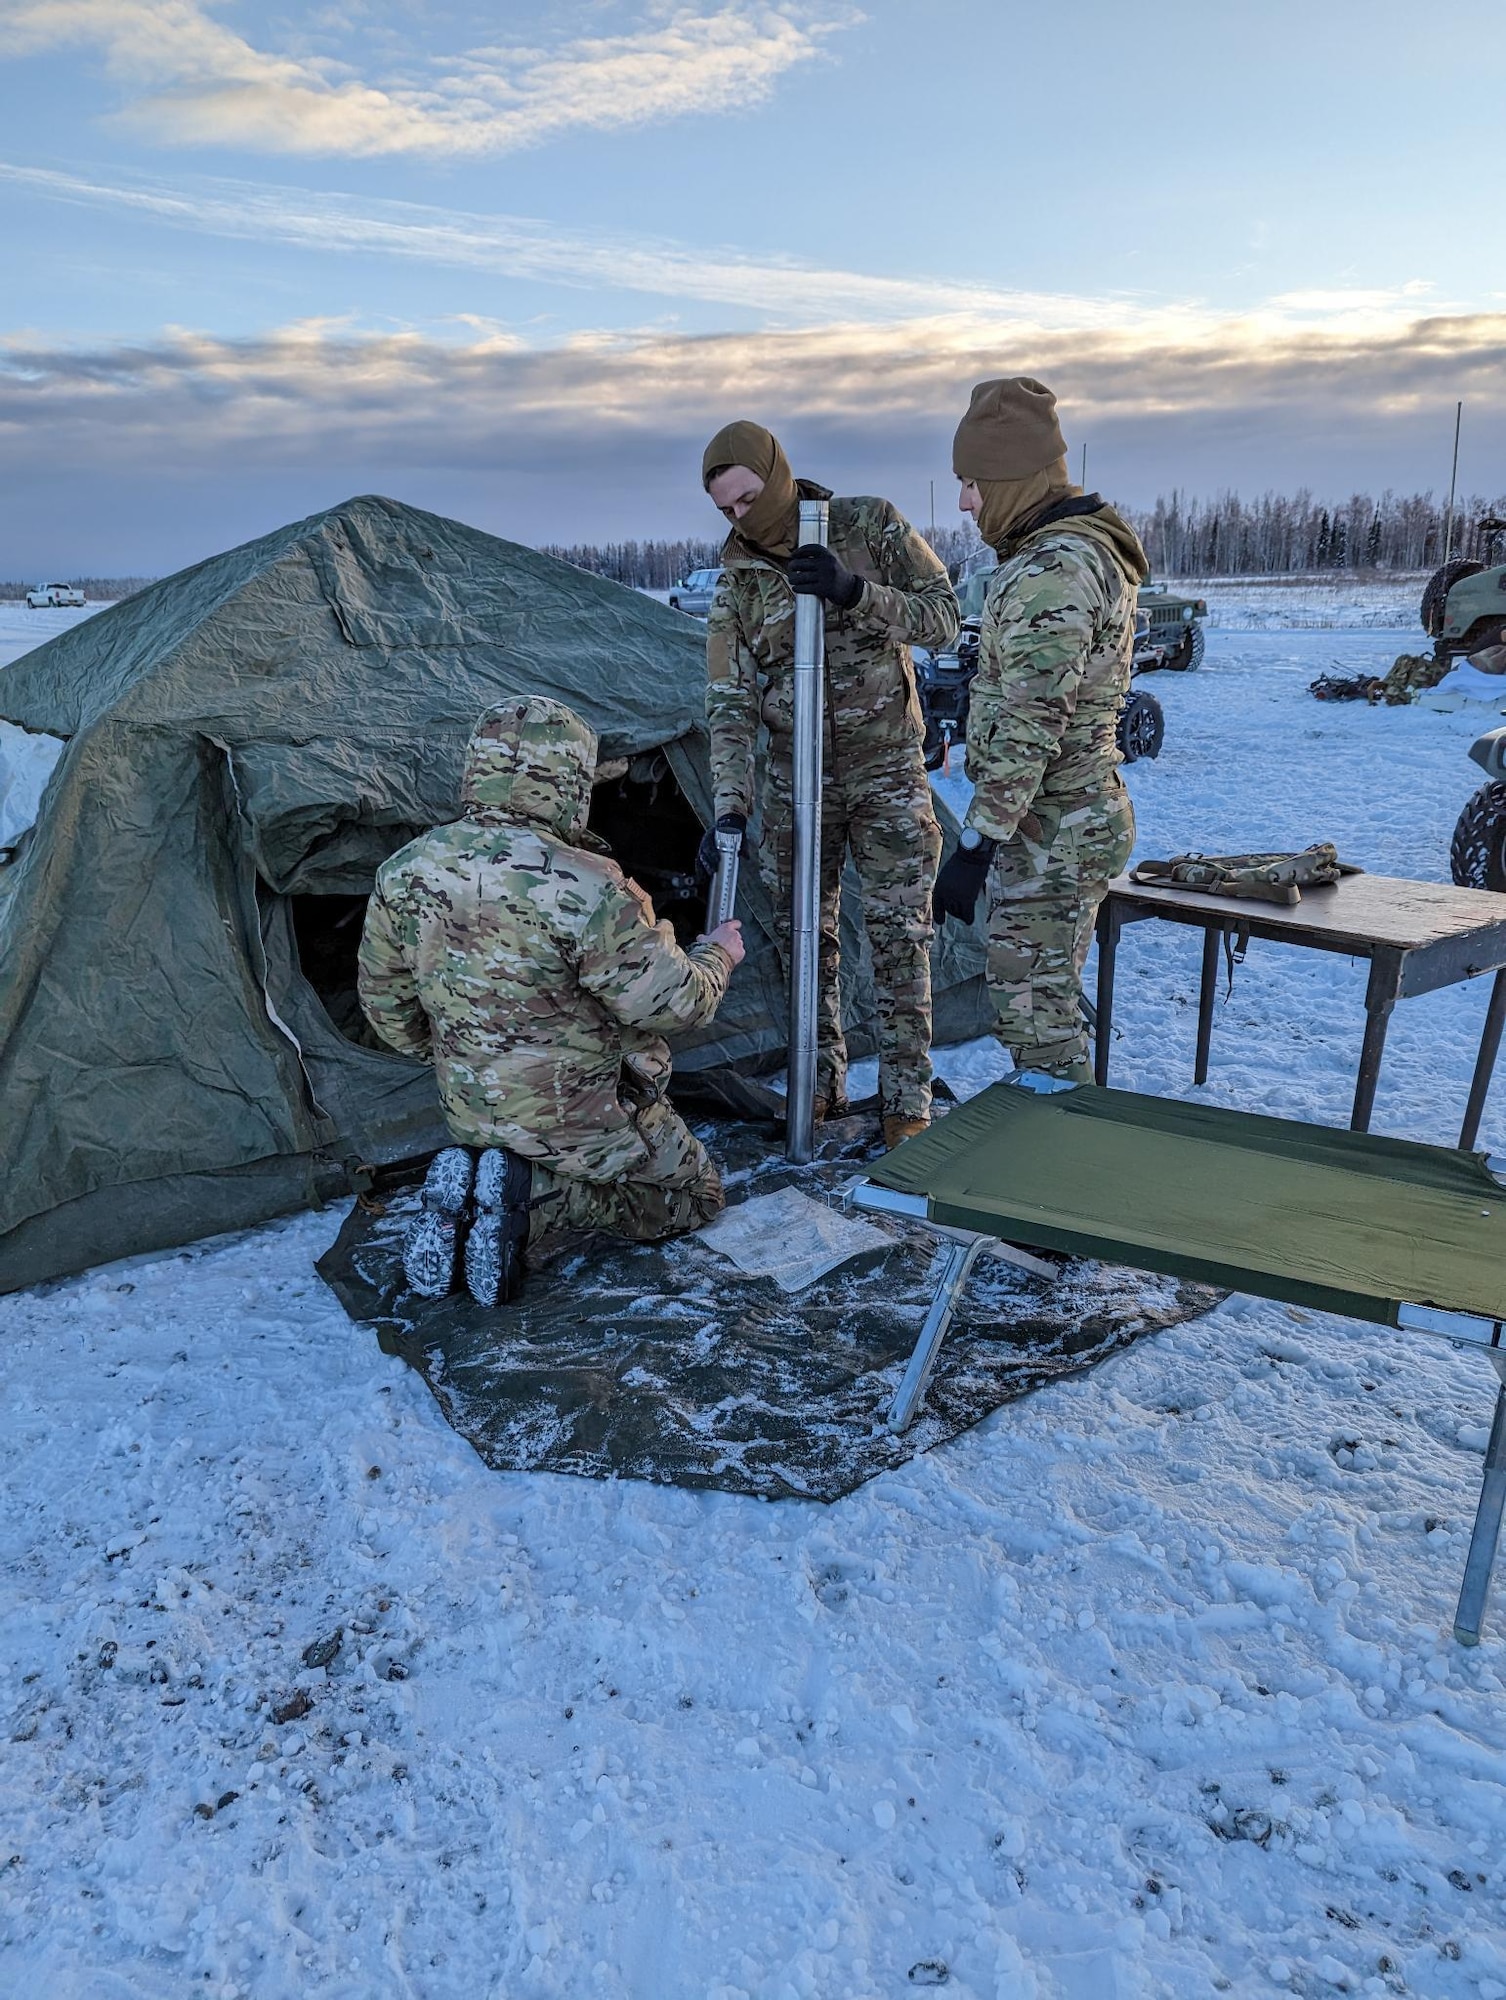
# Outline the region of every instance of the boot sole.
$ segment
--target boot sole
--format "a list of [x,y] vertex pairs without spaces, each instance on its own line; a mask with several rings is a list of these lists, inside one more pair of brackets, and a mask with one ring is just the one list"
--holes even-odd
[[455,1288],[461,1217],[469,1200],[475,1165],[465,1148],[451,1147],[436,1155],[427,1172],[421,1196],[422,1212],[403,1245],[402,1264],[409,1288],[420,1297],[435,1299],[445,1297]]

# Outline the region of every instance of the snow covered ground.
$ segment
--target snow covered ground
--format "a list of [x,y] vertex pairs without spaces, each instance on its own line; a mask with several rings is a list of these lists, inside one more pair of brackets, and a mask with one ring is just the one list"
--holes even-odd
[[[330,1212],[0,1300],[7,1384],[0,1532],[6,1598],[0,1652],[0,1978],[26,2000],[387,2000],[880,2000],[934,1986],[973,2000],[1158,2000],[1165,1996],[1373,1993],[1506,2000],[1506,1587],[1474,1653],[1448,1633],[1492,1404],[1490,1370],[1441,1343],[1239,1298],[1075,1380],[1003,1409],[973,1432],[829,1508],[487,1471],[442,1421],[422,1382],[346,1320],[309,1269],[340,1220]],[[1298,844],[1326,835],[1371,869],[1446,879],[1448,829],[1475,781],[1469,716],[1314,704],[1304,686],[1319,670],[1384,671],[1394,638],[1339,631],[1214,633],[1201,674],[1152,680],[1169,718],[1163,758],[1130,772],[1145,853]],[[1345,1121],[1362,1018],[1363,967],[1257,944],[1216,1024],[1210,1099],[1333,1124]],[[1190,1095],[1198,937],[1146,924],[1122,943],[1115,1082]],[[1486,995],[1479,985],[1400,1006],[1380,1087],[1378,1129],[1452,1140]],[[1003,1068],[989,1046],[943,1054],[945,1073],[973,1087]],[[1481,1140],[1506,1151],[1506,1085]],[[326,1666],[304,1660],[341,1633]]]
[[56,608],[32,609],[23,602],[0,601],[0,668],[63,631],[106,608],[103,603],[92,603],[83,608]]
[[1411,630],[1419,651],[1427,649],[1419,620],[1419,604],[1429,572],[1422,572],[1361,580],[1344,575],[1327,577],[1175,579],[1169,587],[1177,593],[1205,597],[1210,608],[1207,623],[1209,630],[1356,629]]

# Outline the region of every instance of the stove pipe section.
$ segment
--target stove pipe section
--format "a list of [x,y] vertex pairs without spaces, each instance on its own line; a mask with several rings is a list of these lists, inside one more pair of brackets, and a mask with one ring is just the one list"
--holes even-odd
[[[786,1155],[793,1164],[806,1164],[813,1158],[820,936],[820,858],[824,697],[824,603],[818,596],[796,593],[794,651],[793,846]],[[829,526],[827,501],[800,501],[798,544],[827,546]]]

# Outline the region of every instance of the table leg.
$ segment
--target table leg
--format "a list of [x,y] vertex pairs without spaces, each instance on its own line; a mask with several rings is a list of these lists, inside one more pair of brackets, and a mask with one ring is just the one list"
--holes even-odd
[[1205,1084],[1208,1076],[1220,949],[1224,935],[1223,927],[1210,924],[1204,929],[1196,1056],[1194,1081],[1197,1086]]
[[1112,897],[1106,897],[1100,908],[1097,921],[1098,966],[1097,970],[1095,1038],[1095,1083],[1100,1086],[1106,1085],[1108,1080],[1115,969],[1121,921]]
[[1475,1144],[1506,1022],[1506,969],[1496,973],[1488,1006],[1459,1144],[1460,1150],[1472,1150]]
[[1389,1020],[1400,990],[1402,955],[1394,952],[1378,953],[1372,959],[1365,1004],[1367,1017],[1351,1118],[1351,1129],[1362,1133],[1369,1130]]
[[1491,1354],[1501,1380],[1485,1457],[1481,1488],[1454,1625],[1455,1638],[1468,1647],[1478,1644],[1506,1500],[1506,1362],[1499,1353]]

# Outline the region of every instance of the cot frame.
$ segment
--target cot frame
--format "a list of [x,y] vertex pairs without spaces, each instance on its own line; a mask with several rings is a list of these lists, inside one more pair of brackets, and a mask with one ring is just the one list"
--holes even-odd
[[[1057,1268],[1028,1249],[985,1232],[975,1232],[931,1221],[927,1197],[891,1190],[862,1177],[849,1191],[853,1205],[868,1212],[924,1227],[935,1234],[945,1249],[934,1295],[898,1389],[886,1414],[887,1426],[897,1434],[907,1429],[921,1406],[933,1369],[974,1263],[984,1254],[1002,1259],[1035,1276],[1053,1277]],[[1479,1642],[1506,1505],[1506,1318],[1493,1318],[1401,1302],[1396,1323],[1403,1331],[1432,1334],[1458,1345],[1485,1349],[1498,1377],[1496,1401],[1485,1457],[1480,1492],[1453,1627],[1455,1640],[1468,1647]],[[1506,1187],[1506,1157],[1490,1157],[1485,1164],[1497,1182]],[[1073,1088],[1054,1079],[1041,1079],[1030,1087]],[[1126,1261],[1122,1246],[1115,1246],[1116,1261]]]

